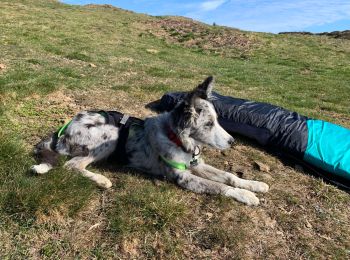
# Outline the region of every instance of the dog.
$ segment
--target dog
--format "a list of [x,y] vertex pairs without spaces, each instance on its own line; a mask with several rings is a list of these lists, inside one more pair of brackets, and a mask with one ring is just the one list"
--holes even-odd
[[188,92],[184,100],[180,102],[173,110],[156,116],[147,118],[142,123],[129,125],[127,136],[121,141],[121,132],[127,118],[123,117],[118,124],[111,124],[108,120],[108,116],[100,112],[89,111],[81,112],[75,116],[65,129],[40,142],[36,147],[35,152],[41,162],[30,169],[37,174],[45,174],[56,165],[59,155],[67,155],[72,158],[65,163],[65,167],[75,170],[96,183],[100,187],[109,189],[112,185],[110,180],[104,176],[85,169],[89,164],[111,157],[120,143],[124,143],[123,153],[115,156],[124,156],[127,160],[126,165],[151,175],[165,178],[176,183],[181,187],[196,193],[219,194],[232,198],[247,205],[259,205],[259,200],[254,192],[266,193],[270,187],[262,182],[243,179],[237,177],[231,173],[217,169],[205,163],[199,156],[203,145],[207,145],[221,150],[230,148],[234,141],[233,137],[229,134],[219,125],[216,112],[210,101],[213,84],[213,77],[208,77],[193,90]]

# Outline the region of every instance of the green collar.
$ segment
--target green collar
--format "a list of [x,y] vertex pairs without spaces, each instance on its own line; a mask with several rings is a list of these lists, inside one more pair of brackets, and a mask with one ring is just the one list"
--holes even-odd
[[[160,154],[160,158],[164,161],[166,165],[172,168],[178,169],[181,170],[185,170],[189,168],[185,163],[182,163],[176,162],[172,160],[167,159],[161,155]],[[198,164],[198,158],[195,157],[198,155],[193,154],[192,159],[190,162],[190,166],[197,166]]]
[[71,119],[70,121],[64,124],[58,131],[57,136],[58,138],[62,136],[64,133],[66,129],[72,121]]
[[175,161],[167,159],[161,155],[160,154],[160,158],[166,163],[166,165],[172,168],[178,169],[181,170],[186,170],[188,168],[186,164],[184,163],[175,162]]
[[[176,162],[172,160],[167,159],[161,155],[160,154],[160,159],[162,159],[165,163],[169,167],[181,170],[185,170],[189,168],[185,163],[182,163]],[[195,150],[192,155],[192,158],[190,162],[190,166],[193,167],[198,165],[198,157],[196,156],[199,156],[201,151],[199,146],[196,146]],[[196,154],[196,149],[198,149],[198,151]]]

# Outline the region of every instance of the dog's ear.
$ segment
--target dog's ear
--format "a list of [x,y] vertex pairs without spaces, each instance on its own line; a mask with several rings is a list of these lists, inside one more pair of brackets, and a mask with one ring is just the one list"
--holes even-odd
[[209,76],[209,77],[205,79],[202,83],[197,86],[197,88],[195,88],[193,92],[196,96],[201,98],[204,99],[208,99],[211,97],[214,80],[213,76]]
[[186,96],[186,98],[177,105],[172,112],[172,116],[174,124],[176,127],[182,130],[188,128],[193,122],[195,114],[195,110],[193,105],[195,96],[191,93]]
[[193,103],[194,98],[197,98],[193,94],[189,94],[183,101],[176,106],[172,112],[172,116],[173,122],[175,129],[174,129],[176,133],[180,139],[183,147],[186,152],[190,152],[195,149],[195,145],[190,137],[191,125],[193,125],[198,115],[196,113]]

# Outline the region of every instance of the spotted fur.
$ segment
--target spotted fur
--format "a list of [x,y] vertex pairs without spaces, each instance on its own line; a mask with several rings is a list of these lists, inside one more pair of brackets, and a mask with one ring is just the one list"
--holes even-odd
[[[173,181],[183,188],[199,193],[220,194],[233,198],[248,205],[259,205],[259,200],[253,192],[268,192],[268,185],[261,182],[241,179],[230,173],[219,170],[206,164],[201,159],[197,165],[191,165],[193,154],[199,151],[203,145],[208,145],[218,149],[225,149],[230,147],[234,140],[218,123],[216,112],[210,101],[213,79],[209,76],[205,81],[192,91],[188,93],[186,98],[171,111],[154,117],[146,118],[143,127],[132,128],[126,144],[126,150],[129,160],[128,166],[152,175],[161,176]],[[97,183],[99,187],[108,188],[112,186],[111,181],[103,175],[91,172],[85,168],[90,164],[109,157],[116,148],[118,141],[118,127],[108,124],[105,117],[99,113],[86,111],[76,115],[61,137],[57,138],[57,133],[37,146],[36,152],[40,159],[41,164],[32,166],[32,170],[39,174],[45,173],[55,166],[59,154],[67,155],[72,157],[64,166],[78,171],[84,176]],[[162,160],[161,156],[173,161],[184,163],[189,167],[185,170],[181,170],[170,167]],[[181,142],[181,146],[176,145],[168,136],[168,129],[172,130]]]

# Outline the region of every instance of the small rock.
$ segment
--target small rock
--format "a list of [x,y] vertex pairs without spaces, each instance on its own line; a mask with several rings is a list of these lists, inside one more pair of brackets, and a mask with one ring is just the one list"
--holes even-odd
[[96,68],[97,66],[95,64],[91,63],[89,63],[89,67]]
[[265,172],[270,172],[270,167],[267,165],[263,163],[258,161],[254,161],[259,170]]
[[0,70],[6,69],[6,65],[4,64],[0,64]]
[[229,163],[228,161],[224,161],[224,165],[226,166],[230,164]]

